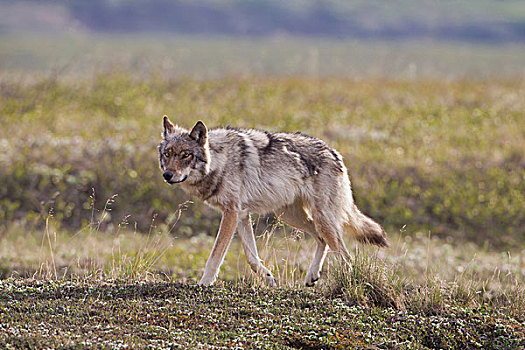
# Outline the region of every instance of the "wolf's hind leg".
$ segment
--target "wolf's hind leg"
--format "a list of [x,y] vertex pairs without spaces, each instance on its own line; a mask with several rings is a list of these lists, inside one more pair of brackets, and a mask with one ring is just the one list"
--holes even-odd
[[315,253],[314,252],[314,257],[308,270],[305,280],[305,285],[308,287],[313,287],[318,279],[320,278],[320,272],[325,259],[326,255],[328,251],[328,245],[323,242],[318,242]]
[[328,249],[327,245],[317,232],[313,221],[304,210],[302,201],[297,201],[293,204],[284,208],[280,211],[277,211],[276,214],[281,220],[294,227],[309,234],[317,241],[317,245],[314,256],[307,273],[305,280],[305,285],[309,287],[314,286],[316,282],[320,277],[320,272],[322,268]]
[[348,262],[350,255],[347,249],[344,241],[342,235],[342,225],[339,227],[333,223],[336,220],[331,221],[320,211],[315,211],[313,216],[316,230],[323,241],[327,243],[331,250],[336,254],[337,258],[344,262]]
[[242,243],[247,261],[253,271],[258,274],[264,277],[267,285],[274,287],[276,286],[276,282],[274,277],[270,271],[263,265],[261,259],[259,258],[254,234],[249,214],[247,214],[244,216],[239,218],[238,232]]

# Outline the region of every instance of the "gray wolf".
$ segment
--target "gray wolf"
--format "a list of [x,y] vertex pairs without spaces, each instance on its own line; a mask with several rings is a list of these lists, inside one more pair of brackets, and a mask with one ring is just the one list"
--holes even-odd
[[191,130],[176,126],[164,115],[162,138],[158,151],[160,166],[165,182],[171,185],[177,184],[186,192],[221,210],[223,214],[216,240],[206,264],[199,285],[210,286],[216,279],[236,228],[240,237],[248,263],[253,271],[263,277],[268,285],[276,286],[275,277],[263,264],[258,254],[250,217],[250,213],[264,213],[273,212],[283,221],[313,236],[317,243],[313,259],[307,273],[305,284],[312,287],[319,278],[321,269],[329,248],[345,261],[350,256],[343,240],[343,232],[349,232],[359,241],[387,247],[386,233],[380,225],[362,213],[354,203],[349,177],[341,155],[321,140],[299,133],[273,133],[257,130],[226,127],[208,130],[203,121],[198,121]]

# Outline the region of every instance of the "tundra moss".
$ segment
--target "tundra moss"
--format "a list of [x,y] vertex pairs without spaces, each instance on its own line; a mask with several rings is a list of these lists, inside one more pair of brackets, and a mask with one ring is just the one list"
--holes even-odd
[[462,348],[483,349],[518,348],[524,345],[525,336],[522,324],[492,309],[458,309],[441,316],[427,316],[385,308],[365,308],[351,305],[338,298],[327,298],[317,292],[309,291],[247,287],[229,283],[213,288],[202,288],[179,283],[103,281],[86,283],[67,281],[4,280],[0,282],[0,329],[0,343],[3,347],[34,348],[54,347],[85,348],[145,347],[154,348],[218,348],[289,349],[293,348],[338,349],[350,348],[367,349],[371,347],[411,349],[418,348]]

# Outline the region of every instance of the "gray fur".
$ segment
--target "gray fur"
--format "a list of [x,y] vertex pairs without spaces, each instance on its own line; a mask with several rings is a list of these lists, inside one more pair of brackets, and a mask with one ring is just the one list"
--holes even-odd
[[[252,129],[220,128],[209,130],[200,120],[191,131],[173,125],[165,116],[163,138],[159,146],[160,170],[174,173],[172,183],[178,183],[186,192],[199,198],[227,213],[237,223],[231,226],[225,216],[220,227],[225,229],[238,226],[249,263],[254,271],[264,276],[269,284],[274,285],[275,281],[272,275],[262,264],[258,256],[249,219],[249,214],[274,212],[284,221],[312,235],[319,243],[305,281],[306,285],[313,285],[318,278],[326,253],[327,245],[344,259],[349,255],[341,235],[345,231],[349,232],[359,241],[387,247],[386,234],[380,225],[360,212],[354,203],[347,171],[341,155],[321,140],[299,133],[273,133]],[[206,285],[213,284],[224,256],[214,256],[215,246],[200,284]],[[221,236],[232,237],[228,231]],[[215,244],[225,246],[225,242]],[[192,156],[183,159],[188,153]]]

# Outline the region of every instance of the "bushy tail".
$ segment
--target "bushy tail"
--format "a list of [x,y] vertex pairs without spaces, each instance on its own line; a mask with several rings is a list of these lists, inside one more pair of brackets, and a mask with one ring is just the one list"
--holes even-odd
[[349,228],[348,230],[358,242],[373,244],[382,247],[389,247],[390,245],[386,237],[386,233],[382,227],[376,222],[362,213],[353,202],[351,211],[349,214],[349,222],[345,225]]

